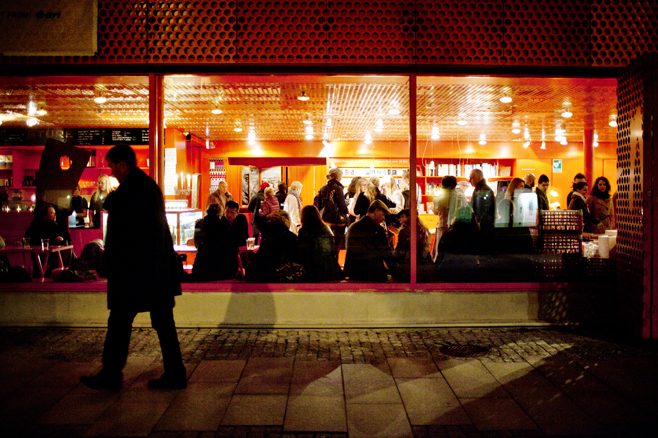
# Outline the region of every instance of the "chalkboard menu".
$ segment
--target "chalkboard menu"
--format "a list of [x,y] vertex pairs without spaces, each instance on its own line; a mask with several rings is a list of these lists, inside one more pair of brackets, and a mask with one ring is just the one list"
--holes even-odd
[[21,146],[25,145],[26,134],[26,130],[18,130],[0,129],[0,145],[5,146]]
[[113,145],[120,143],[126,143],[132,145],[149,145],[149,129],[132,128],[130,129],[78,129],[56,130],[0,129],[0,146],[31,146],[45,145],[46,139],[51,138],[61,141],[68,142],[80,146],[90,146]]

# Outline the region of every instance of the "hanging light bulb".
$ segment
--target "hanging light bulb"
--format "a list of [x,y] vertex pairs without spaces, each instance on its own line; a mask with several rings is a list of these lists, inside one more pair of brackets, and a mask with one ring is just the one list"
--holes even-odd
[[40,109],[36,111],[36,114],[40,116],[43,116],[47,114],[47,111],[44,109]]
[[39,122],[39,120],[37,118],[33,117],[26,119],[26,124],[28,127],[32,127],[38,124]]
[[613,127],[617,127],[617,115],[611,115],[610,117],[609,126]]
[[242,132],[243,130],[240,126],[236,126],[234,129],[234,132]]
[[598,135],[595,131],[593,138],[593,147],[597,147],[599,146],[598,139]]
[[311,98],[310,97],[306,95],[305,91],[302,91],[300,95],[296,98],[301,101],[307,101]]
[[327,127],[331,127],[332,125],[332,118],[330,117],[329,116],[326,120],[325,124]]
[[460,119],[457,123],[462,126],[466,125],[467,123],[467,121],[462,119]]
[[372,143],[372,139],[371,135],[369,131],[367,131],[365,135],[364,143],[366,144],[370,144]]
[[501,103],[508,103],[512,102],[512,98],[511,97],[506,95],[507,96],[504,96],[499,99]]
[[567,108],[566,107],[562,113],[561,112],[562,117],[567,118],[573,117],[572,116],[573,114],[568,107]]
[[432,129],[431,139],[434,140],[438,140],[440,139],[439,128],[436,126],[435,125]]
[[250,130],[247,137],[248,141],[247,143],[252,146],[256,144],[256,136],[255,132],[256,131]]
[[512,125],[512,133],[514,134],[518,134],[521,132],[520,125],[518,121],[514,121]]
[[562,145],[566,145],[568,144],[566,136],[563,136],[561,139],[560,144]]
[[479,144],[482,145],[486,145],[487,143],[486,139],[486,135],[481,133],[479,139],[480,137]]
[[222,114],[223,111],[222,110],[218,108],[215,108],[211,110],[212,114],[213,114],[217,115]]
[[376,122],[375,126],[374,131],[379,133],[382,132],[383,128],[383,121],[380,117]]
[[306,134],[305,137],[306,140],[313,140],[314,136],[313,135],[313,128],[311,125],[307,125],[305,129]]
[[107,99],[103,96],[99,96],[95,98],[94,97],[94,101],[99,104],[103,104],[107,102]]
[[541,149],[546,149],[546,145],[545,141],[542,141],[540,148]]
[[312,124],[312,121],[308,115],[303,121],[304,124],[308,125]]
[[389,105],[390,108],[389,109],[388,114],[391,115],[398,115],[400,114],[400,110],[399,110],[397,101],[391,101]]

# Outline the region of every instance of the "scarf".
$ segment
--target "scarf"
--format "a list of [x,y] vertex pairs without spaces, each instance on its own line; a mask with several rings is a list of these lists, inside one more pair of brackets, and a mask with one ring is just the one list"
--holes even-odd
[[302,206],[302,202],[299,190],[290,190],[290,194],[294,196],[297,200],[298,202],[299,211],[301,212]]

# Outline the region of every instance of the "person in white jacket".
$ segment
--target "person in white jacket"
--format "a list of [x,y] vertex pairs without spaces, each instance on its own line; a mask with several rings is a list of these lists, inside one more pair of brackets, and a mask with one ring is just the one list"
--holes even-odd
[[301,191],[303,186],[299,181],[295,181],[290,185],[287,197],[286,197],[284,204],[284,211],[288,212],[291,220],[290,231],[297,235],[300,226],[301,228],[301,220],[300,213],[302,209]]

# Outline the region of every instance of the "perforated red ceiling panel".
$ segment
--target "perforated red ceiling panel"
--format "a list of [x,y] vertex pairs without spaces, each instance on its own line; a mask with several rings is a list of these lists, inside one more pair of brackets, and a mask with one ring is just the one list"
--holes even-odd
[[658,1],[568,0],[420,0],[258,1],[121,1],[99,0],[98,53],[92,57],[0,57],[0,63],[35,63],[122,64],[145,63],[172,64],[203,63],[274,64],[394,64],[558,66],[623,66],[640,54],[658,50]]

